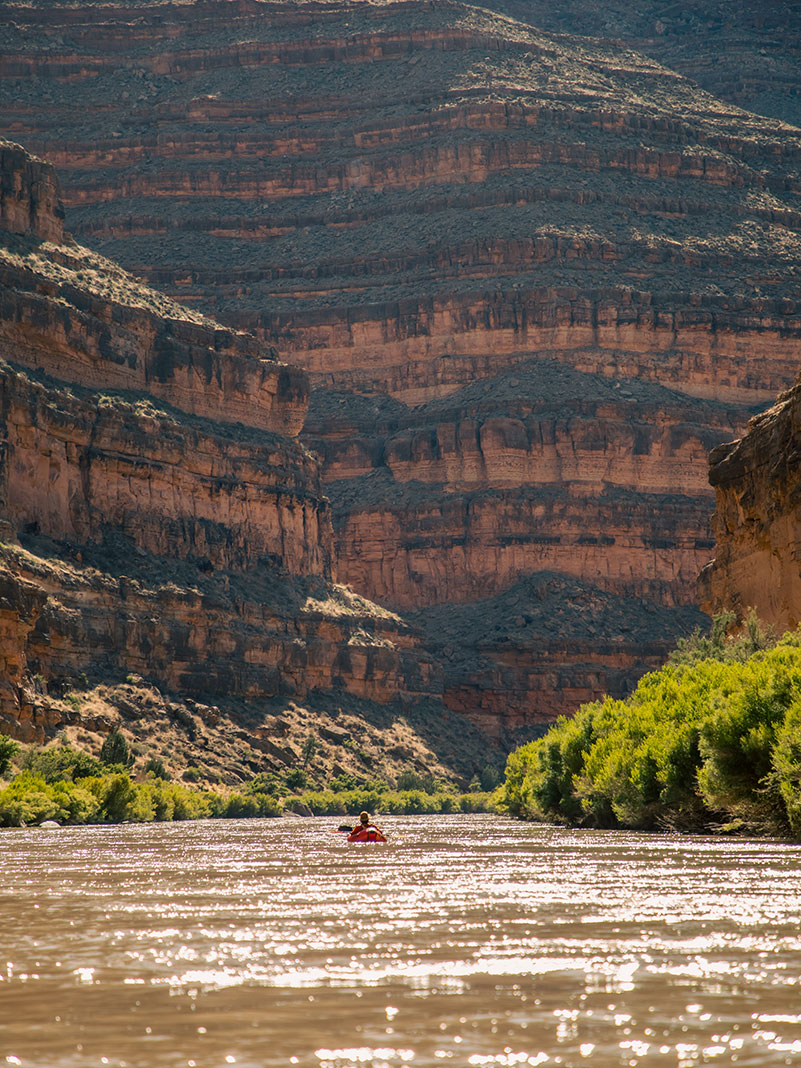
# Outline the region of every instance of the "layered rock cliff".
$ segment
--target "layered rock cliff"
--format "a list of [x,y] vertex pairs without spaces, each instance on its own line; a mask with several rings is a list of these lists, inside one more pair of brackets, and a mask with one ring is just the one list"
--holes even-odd
[[[60,231],[55,172],[12,145],[0,146],[5,200],[0,242],[0,730],[38,742],[63,729],[106,731],[119,721],[151,742],[159,717],[190,735],[203,734],[208,768],[224,767],[228,776],[299,759],[298,731],[314,732],[331,716],[339,721],[319,737],[332,765],[370,775],[405,751],[407,762],[451,772],[469,767],[464,731],[444,731],[441,672],[410,624],[334,583],[331,518],[320,486],[319,463],[295,437],[306,412],[308,385],[305,373],[282,364],[253,338],[224,328],[144,287],[113,264],[77,245]],[[384,754],[362,769],[359,756],[372,748]],[[361,735],[364,745],[341,749],[341,742]],[[131,678],[144,704],[130,698]]]
[[[69,222],[83,240],[233,327],[246,327],[309,371],[314,394],[302,438],[323,457],[323,483],[331,499],[341,578],[365,595],[421,613],[427,628],[441,607],[462,647],[446,668],[446,700],[485,725],[493,714],[511,727],[543,720],[606,687],[618,693],[696,622],[694,577],[711,552],[706,454],[716,442],[732,438],[796,374],[801,334],[799,169],[801,134],[795,127],[742,110],[733,84],[712,86],[738,103],[725,103],[640,51],[559,31],[595,33],[586,4],[525,7],[526,22],[455,2],[206,2],[199,3],[19,4],[0,38],[0,116],[9,129],[63,166]],[[574,588],[576,603],[601,605],[606,624],[567,647],[551,639],[537,591]],[[505,599],[527,623],[510,636],[466,625]],[[646,42],[648,10],[629,17],[630,41]],[[653,39],[679,41],[677,15]]]

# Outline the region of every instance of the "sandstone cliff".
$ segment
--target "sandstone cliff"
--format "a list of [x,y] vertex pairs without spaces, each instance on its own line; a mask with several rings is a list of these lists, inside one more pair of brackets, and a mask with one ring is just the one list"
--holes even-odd
[[0,729],[29,741],[42,741],[61,730],[106,732],[117,722],[152,746],[160,731],[178,730],[185,762],[198,763],[197,736],[208,772],[236,779],[242,772],[299,760],[300,733],[323,729],[320,756],[339,768],[368,775],[398,762],[450,772],[470,769],[472,734],[444,729],[441,672],[410,624],[334,583],[330,508],[320,489],[319,463],[295,437],[305,415],[308,390],[305,372],[285,366],[251,337],[224,328],[144,287],[113,264],[82,248],[60,231],[55,172],[14,146],[2,146],[3,188],[8,192],[0,241]]
[[[678,14],[649,29],[652,6],[625,16],[620,32],[649,54],[575,33],[605,33],[591,4],[521,5],[508,16],[454,2],[269,2],[64,5],[54,2],[19,5],[0,42],[0,114],[7,130],[58,161],[64,172],[69,224],[83,240],[233,328],[246,328],[308,371],[314,392],[302,439],[323,457],[323,484],[332,501],[339,576],[363,594],[432,619],[440,608],[466,648],[446,668],[446,699],[485,725],[493,714],[508,727],[546,720],[581,694],[623,689],[696,622],[694,578],[711,551],[706,453],[742,431],[749,417],[795,377],[801,336],[800,130],[740,108],[752,99],[727,76],[706,83],[735,104],[710,95],[661,60],[698,76],[700,29],[681,30]],[[535,593],[542,585],[581,591],[577,604],[616,603],[605,624],[568,648],[551,639]],[[517,618],[532,618],[509,642],[472,626],[489,600],[509,596]],[[765,32],[746,41],[781,39],[781,24],[765,16]]]
[[749,423],[748,430],[741,439],[719,446],[710,453],[710,481],[715,489],[717,503],[712,523],[716,541],[715,558],[702,572],[698,585],[702,604],[710,614],[724,608],[734,611],[741,621],[752,606],[762,621],[773,625],[778,633],[797,626],[801,620],[801,469],[798,462],[801,455],[801,384],[797,384],[779,397],[775,405]]

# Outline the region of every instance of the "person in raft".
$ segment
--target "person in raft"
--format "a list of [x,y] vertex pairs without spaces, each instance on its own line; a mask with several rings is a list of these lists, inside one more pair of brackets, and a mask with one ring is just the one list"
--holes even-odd
[[360,822],[352,829],[347,839],[350,842],[385,842],[386,838],[378,827],[370,821],[370,816],[368,812],[362,811],[359,818]]

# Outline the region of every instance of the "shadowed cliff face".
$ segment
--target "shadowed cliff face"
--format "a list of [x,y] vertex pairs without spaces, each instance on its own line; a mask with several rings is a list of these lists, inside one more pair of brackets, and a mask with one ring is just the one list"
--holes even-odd
[[231,331],[139,284],[114,264],[82,248],[60,231],[56,174],[12,145],[0,145],[4,202],[0,230],[0,694],[0,729],[26,741],[42,742],[64,728],[83,741],[122,723],[133,737],[176,747],[172,766],[197,762],[199,744],[210,773],[233,783],[248,773],[298,762],[303,737],[323,731],[320,756],[329,770],[369,776],[406,766],[470,774],[487,760],[468,724],[444,731],[441,670],[408,622],[334,583],[330,508],[320,489],[319,461],[295,438],[309,403],[306,374],[282,364],[254,338]]
[[[736,437],[753,413],[795,377],[801,335],[799,129],[740,109],[749,96],[728,76],[716,84],[727,104],[657,60],[685,56],[691,78],[703,68],[697,24],[665,17],[645,53],[573,33],[606,33],[590,5],[529,6],[502,14],[457,3],[253,3],[21,5],[0,41],[0,115],[9,129],[63,167],[69,224],[86,242],[233,327],[245,327],[307,370],[314,391],[302,439],[321,455],[323,483],[332,503],[340,578],[364,594],[405,610],[438,607],[476,621],[479,605],[514,590],[531,622],[509,642],[453,622],[467,650],[447,670],[452,701],[484,724],[507,707],[512,727],[546,719],[607,687],[617,693],[696,622],[694,579],[711,550],[706,454],[716,443]],[[530,606],[538,577],[555,573],[584,590],[582,604],[617,598],[606,627],[567,651],[548,640],[545,617]],[[628,15],[612,6],[622,34],[646,48],[651,8]],[[752,31],[743,8],[745,50],[779,38],[775,19]]]

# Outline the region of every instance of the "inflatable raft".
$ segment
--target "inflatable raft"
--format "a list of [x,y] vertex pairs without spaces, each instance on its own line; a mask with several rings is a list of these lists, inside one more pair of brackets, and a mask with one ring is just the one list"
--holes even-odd
[[386,839],[382,833],[375,828],[364,828],[366,829],[358,828],[352,831],[347,838],[347,842],[386,842]]

